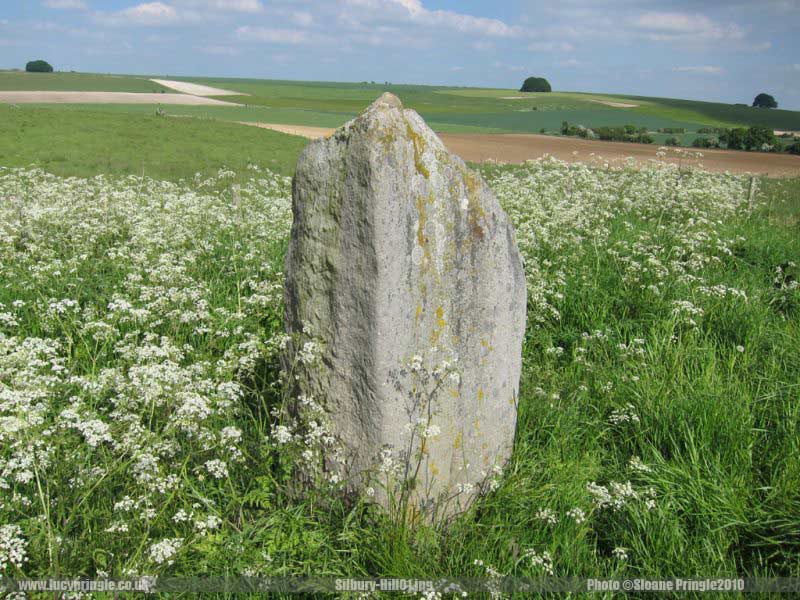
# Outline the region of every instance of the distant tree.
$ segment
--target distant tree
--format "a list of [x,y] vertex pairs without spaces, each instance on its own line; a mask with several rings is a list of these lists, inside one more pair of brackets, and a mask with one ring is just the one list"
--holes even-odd
[[795,142],[794,144],[790,145],[786,148],[786,151],[791,154],[800,155],[800,142]]
[[753,107],[764,108],[777,108],[778,104],[774,97],[768,94],[764,93],[759,93],[755,98],[752,105]]
[[678,138],[673,136],[674,137],[670,137],[666,138],[665,143],[666,146],[679,146],[680,142]]
[[26,64],[26,72],[46,72],[48,73],[53,72],[53,68],[50,64],[43,60],[34,60],[36,61],[31,61]]
[[521,86],[520,92],[551,92],[552,90],[551,86],[545,78],[537,77],[528,77]]
[[697,137],[692,141],[692,146],[696,148],[719,148],[719,142],[714,138]]
[[745,138],[748,130],[744,128],[735,128],[733,129],[728,129],[721,133],[719,138],[721,142],[725,144],[727,149],[736,150],[745,150]]
[[773,130],[765,127],[757,126],[751,126],[747,131],[744,138],[744,145],[747,150],[753,150],[770,151],[778,144],[775,136]]

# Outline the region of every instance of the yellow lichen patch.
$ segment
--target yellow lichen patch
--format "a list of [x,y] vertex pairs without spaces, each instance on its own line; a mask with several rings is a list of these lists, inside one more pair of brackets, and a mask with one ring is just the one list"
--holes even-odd
[[433,195],[431,192],[427,199],[421,196],[417,197],[416,201],[416,205],[419,217],[418,221],[416,234],[417,244],[422,248],[423,252],[421,263],[421,270],[424,272],[428,271],[431,261],[431,257],[430,244],[428,244],[425,232],[426,225],[428,224],[428,214],[426,204],[433,203]]
[[383,134],[378,137],[379,140],[383,146],[385,152],[388,153],[392,144],[393,144],[395,140],[394,131],[391,129],[387,129]]
[[478,389],[477,396],[479,401],[483,401],[484,397],[484,392],[482,387],[479,387]]
[[416,321],[419,321],[423,313],[423,308],[421,303],[418,303],[416,310],[415,317]]
[[444,310],[442,306],[438,306],[436,310],[436,321],[430,335],[430,340],[431,344],[436,344],[444,330],[446,325],[446,320],[442,317],[444,317]]
[[461,448],[462,444],[462,432],[459,432],[456,436],[455,441],[454,439],[453,447],[455,450],[459,450]]
[[465,169],[463,173],[464,178],[467,189],[468,211],[468,222],[472,233],[474,237],[481,241],[484,239],[484,231],[479,222],[485,218],[486,214],[478,199],[479,197],[480,183],[475,174],[470,171]]
[[410,123],[406,122],[407,133],[413,144],[414,148],[414,158],[417,171],[427,179],[430,177],[430,172],[424,164],[422,157],[424,153],[425,145],[424,139],[414,131]]
[[450,388],[450,393],[453,398],[458,398],[459,396],[460,395],[458,390],[454,388]]
[[417,244],[425,249],[425,241],[424,230],[427,220],[427,214],[425,206],[425,200],[421,197],[416,198],[416,203],[419,219],[417,230]]
[[433,462],[431,461],[429,465],[429,469],[431,473],[435,476],[439,475],[439,470]]

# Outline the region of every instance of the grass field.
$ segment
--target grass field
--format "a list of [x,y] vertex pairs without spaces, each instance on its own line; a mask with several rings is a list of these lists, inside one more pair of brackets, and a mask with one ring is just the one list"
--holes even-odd
[[[556,131],[564,119],[576,123],[586,119],[586,126],[635,124],[652,128],[687,126],[691,130],[701,126],[738,126],[763,125],[777,129],[800,130],[800,111],[763,110],[718,103],[620,95],[561,92],[523,94],[513,89],[502,90],[427,86],[245,80],[217,78],[186,78],[185,80],[227,89],[242,91],[252,95],[246,102],[267,104],[274,107],[287,106],[312,110],[357,112],[383,91],[390,91],[403,99],[405,105],[415,109],[428,120],[459,123],[469,115],[481,115],[480,126],[507,128],[511,122],[515,131],[537,131],[542,127]],[[600,104],[596,100],[636,104],[636,108],[617,108]],[[523,113],[515,119],[507,113]],[[532,114],[540,112],[553,113],[548,115]]]
[[248,164],[257,164],[283,174],[293,174],[296,159],[307,141],[293,136],[216,120],[185,119],[156,116],[154,107],[145,106],[142,112],[72,110],[62,107],[35,108],[29,107],[14,108],[0,105],[0,166],[27,166],[33,164],[59,175],[92,176],[96,174],[118,175],[133,174],[174,181],[191,178],[198,172],[207,177],[223,167],[245,174]]
[[142,77],[114,75],[71,73],[60,72],[48,73],[30,73],[14,71],[0,71],[0,91],[98,91],[121,92],[174,92]]
[[[514,133],[558,132],[563,120],[589,127],[632,125],[647,127],[652,130],[668,127],[685,129],[691,133],[684,138],[690,144],[695,131],[702,126],[723,126],[728,127],[762,125],[782,130],[800,130],[800,111],[763,110],[716,103],[614,95],[559,92],[544,94],[522,94],[515,90],[506,90],[360,83],[337,83],[195,77],[176,79],[249,94],[241,96],[225,96],[225,100],[240,103],[243,107],[175,107],[169,109],[170,114],[230,120],[256,121],[313,126],[337,127],[353,117],[385,90],[400,96],[405,105],[418,111],[436,130],[445,132]],[[34,74],[0,72],[0,90],[27,89],[60,89],[126,91],[159,91],[161,87],[143,77],[109,76],[64,73]],[[139,106],[116,106],[108,110],[135,112],[147,109]],[[630,109],[605,105],[602,101],[638,105]],[[81,110],[98,110],[94,107],[74,107]]]

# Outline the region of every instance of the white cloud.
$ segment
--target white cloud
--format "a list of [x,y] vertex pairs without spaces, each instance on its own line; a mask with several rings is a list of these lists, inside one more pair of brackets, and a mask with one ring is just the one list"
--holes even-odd
[[264,7],[260,0],[175,0],[175,3],[180,6],[185,6],[201,10],[204,9],[214,12],[221,12],[259,13],[264,11]]
[[168,3],[157,0],[140,4],[115,12],[103,12],[95,13],[94,18],[98,23],[114,26],[124,26],[128,25],[153,27],[197,23],[218,20],[227,13],[258,13],[263,12],[264,8],[260,0],[173,0]]
[[557,66],[565,68],[575,68],[583,66],[582,62],[576,59],[567,59],[569,60],[560,61],[557,63]]
[[358,25],[364,20],[397,20],[427,27],[449,29],[460,32],[495,37],[516,37],[522,34],[522,29],[518,26],[511,26],[498,19],[480,17],[448,10],[430,10],[425,8],[420,0],[344,0],[345,5],[359,9],[355,12],[339,14],[342,22]]
[[45,7],[53,9],[87,10],[88,8],[87,4],[82,0],[46,0],[42,3]]
[[718,66],[705,65],[703,66],[684,66],[674,67],[672,70],[676,72],[680,72],[704,74],[712,74],[717,75],[722,74],[726,71],[723,68]]
[[464,69],[464,67],[460,66],[454,66],[449,68],[449,71],[453,72],[457,72],[465,70]]
[[128,8],[116,13],[115,17],[120,23],[124,23],[149,26],[160,26],[173,24],[179,20],[179,16],[176,10],[172,6],[159,2],[151,2],[141,4]]
[[258,42],[276,44],[300,44],[308,40],[306,32],[298,30],[247,26],[242,26],[236,29],[236,37],[243,41]]
[[574,50],[574,46],[567,42],[535,42],[527,46],[528,50],[536,52],[570,52]]
[[704,15],[678,12],[646,12],[631,20],[631,25],[648,39],[655,41],[687,41],[702,42],[712,40],[739,40],[745,37],[745,30],[735,23],[721,24],[715,22]]

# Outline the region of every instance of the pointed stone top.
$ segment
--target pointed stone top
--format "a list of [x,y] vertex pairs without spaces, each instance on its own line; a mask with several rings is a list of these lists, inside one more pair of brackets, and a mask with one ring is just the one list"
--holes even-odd
[[399,98],[393,94],[388,92],[384,92],[378,99],[376,99],[370,107],[375,107],[386,106],[399,109],[403,108],[402,104]]

